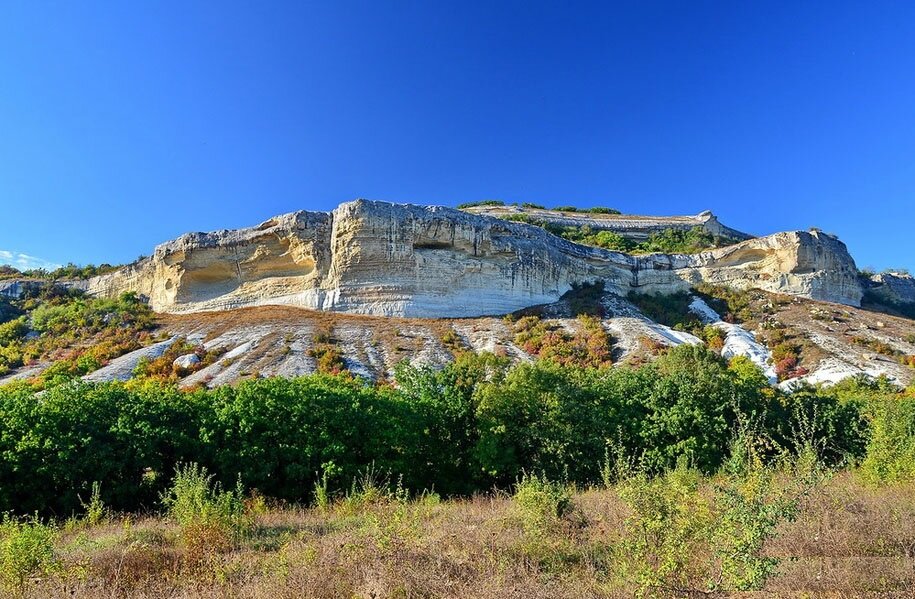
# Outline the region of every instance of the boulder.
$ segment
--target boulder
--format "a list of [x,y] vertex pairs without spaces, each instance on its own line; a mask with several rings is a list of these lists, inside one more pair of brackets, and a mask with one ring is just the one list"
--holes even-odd
[[174,360],[173,365],[181,369],[187,370],[191,368],[200,363],[200,357],[193,353],[180,356]]

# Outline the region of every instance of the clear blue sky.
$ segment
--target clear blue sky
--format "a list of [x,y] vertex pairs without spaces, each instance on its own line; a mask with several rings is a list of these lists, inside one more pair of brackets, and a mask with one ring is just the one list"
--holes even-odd
[[680,214],[712,209],[729,225],[758,234],[818,226],[845,239],[860,266],[915,266],[915,2],[640,2],[622,3],[528,2],[46,2],[35,0],[0,4],[0,258],[18,252],[56,262],[124,262],[183,232],[253,225],[275,214],[300,209],[324,210],[355,197],[447,205],[487,198],[550,204],[608,205],[633,213]]

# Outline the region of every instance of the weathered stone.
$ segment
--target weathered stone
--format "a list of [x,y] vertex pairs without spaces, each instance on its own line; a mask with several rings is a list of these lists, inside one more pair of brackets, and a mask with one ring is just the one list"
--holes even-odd
[[174,313],[219,310],[258,305],[294,305],[316,309],[391,316],[454,317],[500,314],[556,300],[574,284],[602,280],[608,290],[625,296],[628,292],[671,293],[703,281],[745,288],[755,288],[859,306],[862,294],[856,268],[843,243],[818,231],[781,233],[698,254],[632,256],[565,241],[537,227],[442,207],[405,205],[359,200],[339,205],[332,213],[299,212],[278,216],[256,227],[237,230],[187,234],[157,247],[152,257],[89,281],[89,293],[110,297],[129,290],[147,297],[154,310]]
[[200,363],[200,357],[193,353],[180,356],[174,360],[173,365],[181,369],[187,370]]
[[894,304],[915,304],[915,278],[906,273],[881,273],[873,276],[871,280],[874,285],[870,290],[876,297]]

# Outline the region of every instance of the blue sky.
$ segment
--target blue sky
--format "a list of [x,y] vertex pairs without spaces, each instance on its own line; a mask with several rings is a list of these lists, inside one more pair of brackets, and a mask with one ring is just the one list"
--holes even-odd
[[324,210],[355,197],[448,205],[488,198],[549,204],[609,205],[631,213],[682,214],[712,209],[730,226],[759,234],[817,226],[844,239],[861,267],[915,267],[912,237],[915,196],[915,3],[847,2],[663,2],[599,3],[479,2],[42,2],[0,4],[0,251],[57,262],[126,262],[183,232],[253,225],[275,214],[300,209]]

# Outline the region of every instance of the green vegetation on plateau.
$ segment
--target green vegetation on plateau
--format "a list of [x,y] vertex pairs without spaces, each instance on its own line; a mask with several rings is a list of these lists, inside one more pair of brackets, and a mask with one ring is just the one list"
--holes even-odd
[[629,254],[670,253],[689,254],[737,243],[733,239],[713,236],[698,226],[686,230],[669,228],[650,234],[647,240],[638,242],[611,231],[594,229],[588,225],[578,226],[563,226],[551,223],[527,214],[511,214],[504,217],[506,220],[538,226],[555,235],[574,242]]

